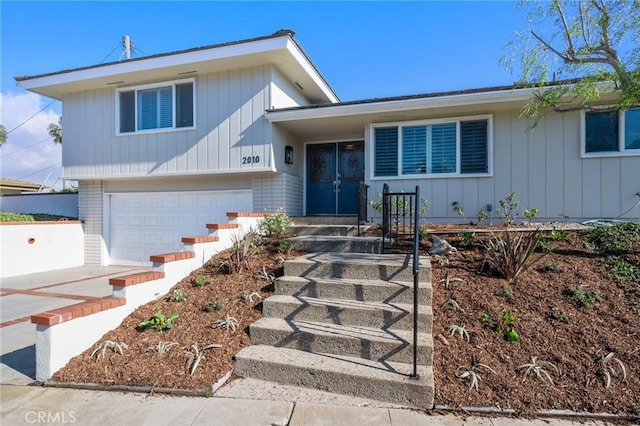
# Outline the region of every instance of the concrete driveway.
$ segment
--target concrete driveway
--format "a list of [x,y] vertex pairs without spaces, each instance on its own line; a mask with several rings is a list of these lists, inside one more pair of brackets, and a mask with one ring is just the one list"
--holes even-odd
[[73,268],[5,278],[0,281],[0,384],[22,385],[32,383],[35,379],[35,325],[30,322],[30,316],[47,310],[59,308],[112,295],[112,288],[108,283],[110,278],[133,273],[149,268],[126,266],[84,266]]

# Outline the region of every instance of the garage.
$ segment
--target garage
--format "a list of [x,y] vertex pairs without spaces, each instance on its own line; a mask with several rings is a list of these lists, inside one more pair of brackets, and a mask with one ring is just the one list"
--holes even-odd
[[206,235],[207,231],[205,225],[209,223],[227,223],[226,212],[252,212],[252,190],[237,190],[231,191],[184,192],[143,193],[126,193],[108,194],[108,211],[106,229],[108,229],[107,241],[111,265],[150,265],[149,255],[178,251],[182,249],[181,237],[187,236]]

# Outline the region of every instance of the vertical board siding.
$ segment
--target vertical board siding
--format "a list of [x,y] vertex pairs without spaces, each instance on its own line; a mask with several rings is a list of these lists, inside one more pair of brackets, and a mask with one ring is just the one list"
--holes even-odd
[[[65,178],[100,179],[114,177],[162,176],[168,174],[219,173],[271,168],[270,124],[264,117],[265,105],[269,105],[271,67],[266,65],[232,71],[198,75],[195,82],[195,129],[133,134],[116,136],[116,100],[115,87],[67,94],[64,98],[65,139],[63,162]],[[252,161],[242,165],[242,157],[260,158],[259,162]]]
[[282,208],[290,216],[302,216],[303,185],[300,177],[284,173],[279,175],[271,174],[254,178],[252,184],[254,200],[253,201],[254,211],[259,212],[274,212]]

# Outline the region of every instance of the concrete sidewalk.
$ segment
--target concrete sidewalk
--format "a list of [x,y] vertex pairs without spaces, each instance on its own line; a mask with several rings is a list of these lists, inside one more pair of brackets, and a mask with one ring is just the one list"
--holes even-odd
[[498,418],[462,417],[451,414],[433,415],[423,412],[397,408],[358,407],[341,405],[331,405],[297,402],[238,399],[218,397],[207,398],[158,395],[39,387],[2,385],[0,389],[0,421],[4,425],[57,424],[92,425],[228,425],[289,425],[293,426],[310,425],[356,425],[379,426],[443,425],[497,426],[542,425],[565,426],[582,424],[593,425],[602,425],[606,423],[591,421],[581,423],[562,420],[528,420],[504,417]]

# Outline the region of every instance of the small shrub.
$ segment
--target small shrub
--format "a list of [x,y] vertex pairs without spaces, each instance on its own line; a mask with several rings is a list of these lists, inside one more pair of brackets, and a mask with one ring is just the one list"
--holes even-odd
[[153,351],[157,353],[158,354],[163,354],[169,352],[169,350],[173,347],[178,345],[178,343],[174,342],[165,342],[161,341],[159,342],[153,346],[148,348],[145,352]]
[[95,358],[96,362],[100,357],[105,357],[107,351],[110,350],[115,353],[123,354],[124,350],[129,347],[123,342],[118,342],[107,340],[101,345],[100,345],[91,353],[90,358]]
[[489,219],[489,214],[483,209],[479,210],[476,216],[477,221],[475,222],[466,218],[464,210],[457,200],[452,203],[453,210],[467,222],[471,225],[478,225],[483,221]]
[[614,360],[620,368],[623,378],[623,380],[626,380],[626,369],[622,361],[616,357],[615,357],[613,352],[601,357],[600,363],[603,375],[605,376],[605,388],[609,388],[611,384],[612,377],[619,377],[617,369],[615,365],[611,365]]
[[170,298],[170,301],[175,302],[181,302],[185,301],[188,297],[188,295],[184,289],[174,289]]
[[256,241],[257,234],[250,232],[245,235],[244,239],[240,239],[236,236],[232,237],[232,246],[229,251],[229,255],[227,261],[222,264],[227,267],[227,272],[232,273],[241,273],[243,270],[250,271],[252,267],[252,262],[258,252],[258,247]]
[[[478,383],[481,378],[477,370],[480,368],[485,368],[495,374],[497,373],[487,365],[480,363],[474,363],[468,368],[462,366],[458,368],[456,375],[459,379],[466,380],[470,380],[470,389],[475,388],[478,392]],[[457,374],[461,370],[462,370],[462,374]]]
[[505,200],[499,200],[499,206],[496,210],[497,215],[502,217],[502,221],[504,226],[508,226],[515,222],[516,219],[519,214],[517,210],[519,203],[515,198],[515,193],[511,192],[506,195]]
[[457,333],[461,339],[466,339],[468,343],[470,340],[469,333],[467,329],[466,329],[464,325],[461,326],[453,324],[448,327],[448,330],[451,336],[455,336]]
[[282,208],[275,213],[267,213],[259,224],[258,229],[266,236],[270,238],[280,238],[285,232],[287,227],[292,226],[292,221],[286,214]]
[[219,348],[223,345],[217,344],[210,344],[206,346],[199,350],[197,343],[194,343],[191,347],[189,354],[189,358],[187,364],[187,369],[192,377],[196,369],[201,361],[205,359],[204,352],[207,350],[215,348]]
[[491,268],[510,283],[515,283],[520,274],[525,271],[533,264],[539,261],[546,253],[539,254],[536,258],[534,254],[543,236],[538,229],[532,233],[521,235],[514,237],[511,232],[505,229],[501,236],[495,236],[483,244],[486,250],[486,259]]
[[519,342],[521,339],[519,335],[514,328],[513,325],[517,322],[518,318],[514,315],[510,314],[510,312],[506,310],[503,310],[499,319],[495,320],[491,315],[487,314],[482,314],[481,319],[487,323],[493,328],[495,332],[502,335],[507,341],[512,342]]
[[560,272],[561,270],[560,266],[557,263],[553,262],[548,262],[538,268],[538,271],[545,273],[546,272],[551,272],[555,273],[556,272]]
[[555,386],[553,381],[549,373],[543,368],[542,364],[546,364],[554,368],[557,373],[559,369],[553,364],[549,362],[545,361],[538,361],[536,356],[531,356],[531,362],[529,363],[518,366],[517,369],[524,370],[524,374],[525,378],[530,374],[534,375],[538,378],[542,380],[547,379],[553,387]]
[[594,303],[601,300],[600,295],[592,291],[586,291],[579,287],[571,287],[567,289],[567,294],[571,295],[571,299],[576,302],[583,307],[588,308],[592,308]]
[[527,209],[524,211],[524,215],[526,219],[530,222],[532,222],[534,218],[538,215],[539,211],[539,209],[537,208],[533,208],[531,209]]
[[590,250],[606,255],[617,255],[631,251],[640,240],[640,223],[623,223],[610,226],[595,227],[587,231],[585,235],[586,245]]
[[569,232],[565,230],[555,230],[555,229],[550,232],[550,238],[555,241],[569,240]]
[[630,282],[640,283],[640,270],[635,266],[627,261],[623,258],[616,256],[609,256],[603,260],[603,263],[606,267],[611,278],[617,283]]
[[458,242],[459,246],[464,247],[470,247],[474,245],[476,236],[475,232],[466,231],[461,233],[458,239]]
[[207,312],[217,312],[221,310],[223,306],[222,302],[220,299],[216,298],[212,303],[208,303],[204,306],[203,310]]
[[157,331],[162,332],[169,330],[173,327],[173,323],[179,316],[176,312],[172,313],[168,318],[162,312],[158,311],[156,314],[147,320],[141,322],[138,326],[139,328],[144,330],[149,329],[153,329]]
[[287,239],[283,239],[278,243],[278,247],[277,249],[278,253],[283,254],[288,254],[292,251],[293,245],[292,241]]
[[500,295],[504,297],[505,297],[505,299],[509,300],[513,298],[513,292],[512,288],[506,286],[502,288],[499,294]]
[[568,323],[570,321],[569,320],[568,316],[557,307],[552,307],[550,313],[549,312],[549,317],[555,320],[557,320],[564,323]]
[[197,275],[196,277],[191,280],[193,286],[199,288],[209,285],[211,282],[208,278],[202,275]]
[[236,318],[232,317],[228,314],[226,314],[224,318],[216,321],[215,325],[220,328],[225,328],[228,332],[229,330],[236,331],[236,329],[239,324],[238,320]]

